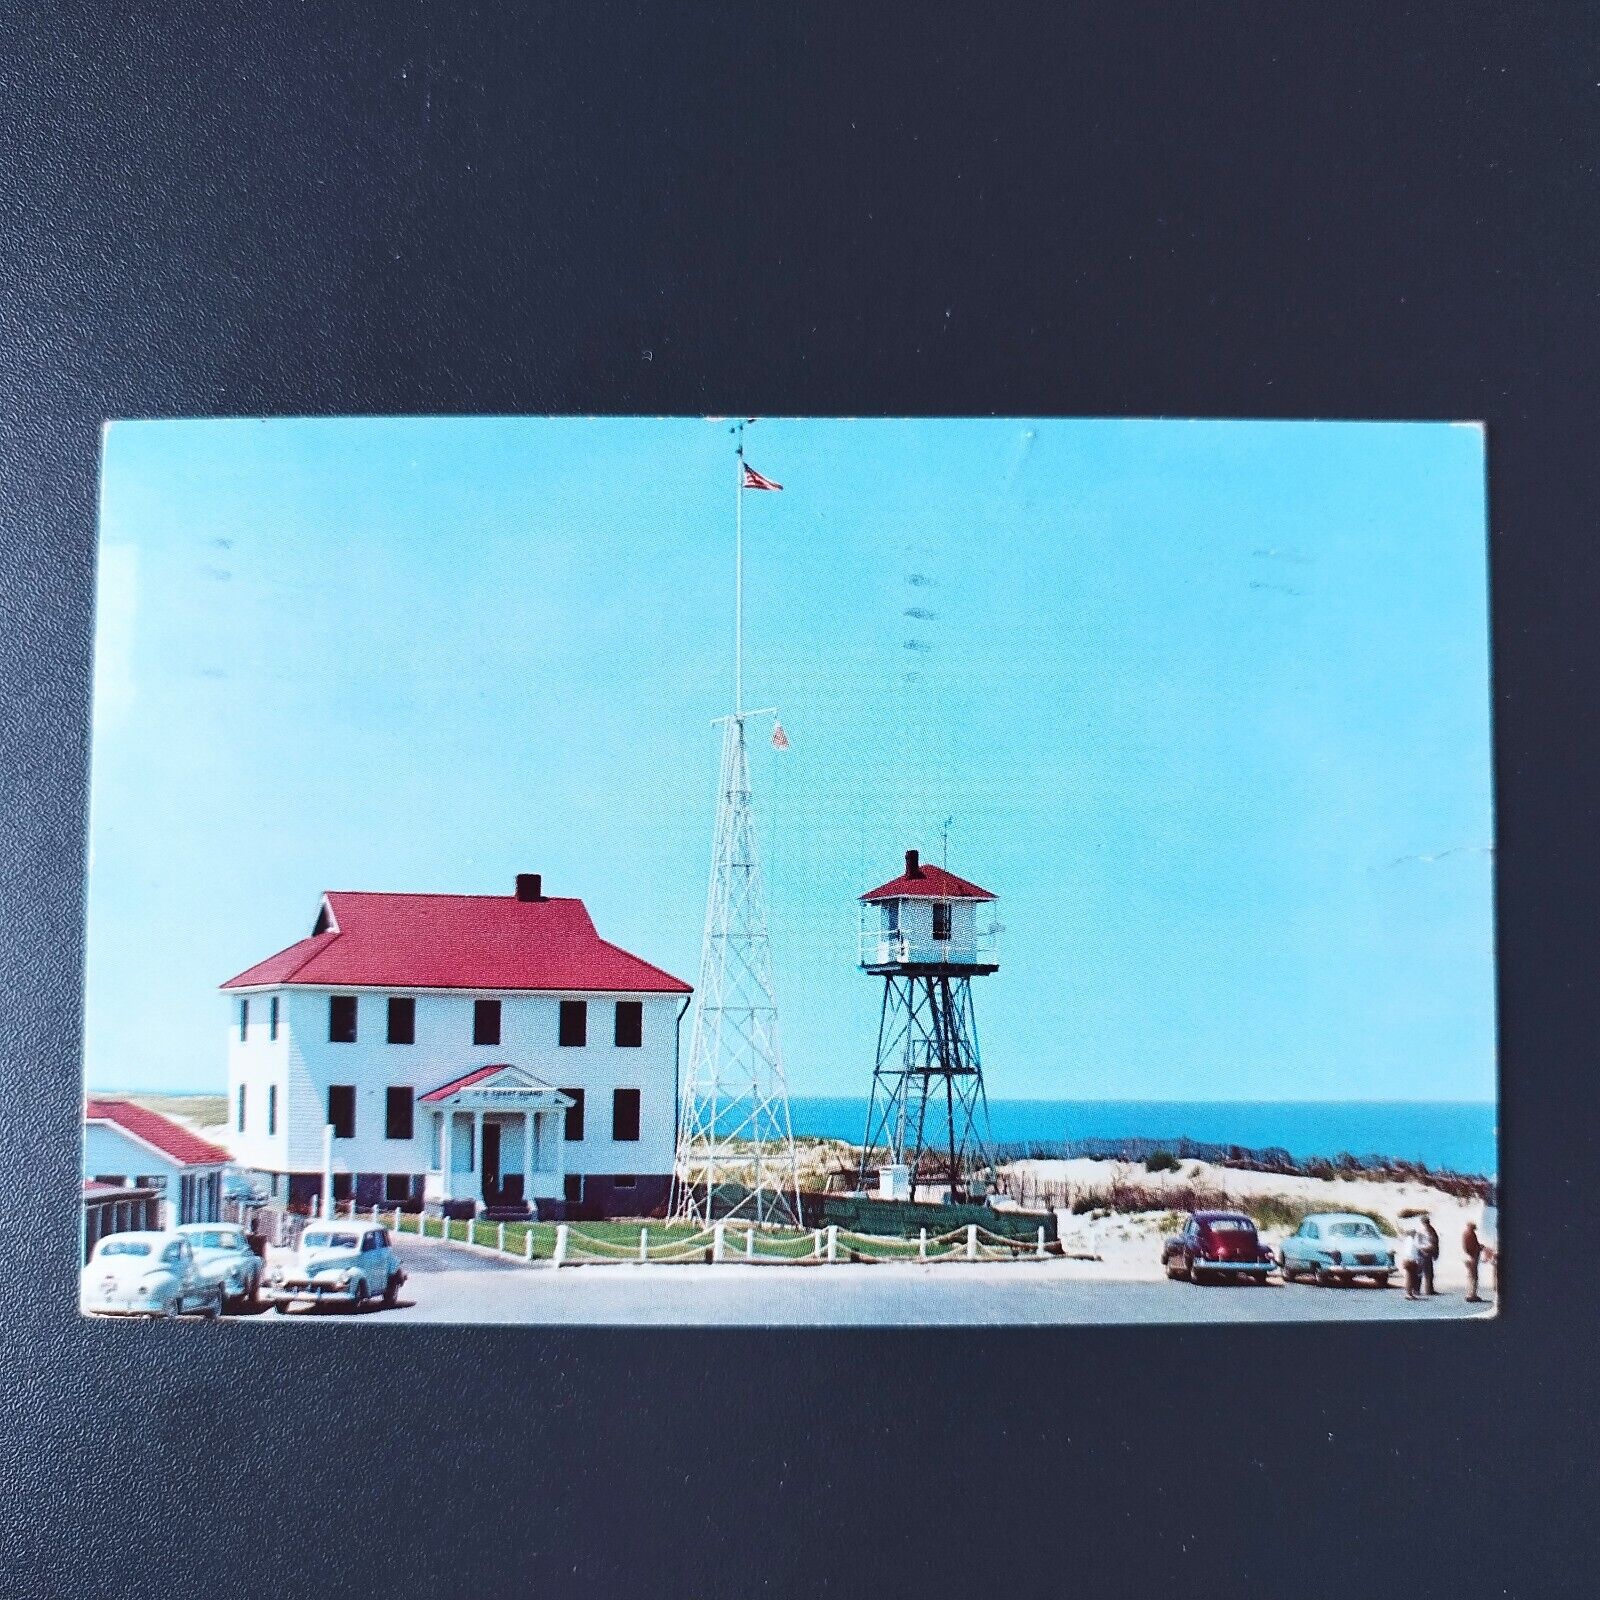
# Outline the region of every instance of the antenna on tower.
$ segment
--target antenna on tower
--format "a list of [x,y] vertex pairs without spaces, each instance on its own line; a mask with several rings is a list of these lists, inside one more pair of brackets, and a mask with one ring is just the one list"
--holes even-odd
[[764,885],[757,852],[745,730],[749,718],[776,717],[776,708],[748,711],[743,706],[743,570],[742,497],[745,490],[780,490],[782,486],[749,468],[744,458],[743,431],[752,418],[734,422],[736,478],[733,711],[714,722],[724,729],[705,927],[687,1074],[681,1102],[671,1214],[696,1223],[739,1216],[757,1222],[800,1222],[798,1168],[778,1033]]

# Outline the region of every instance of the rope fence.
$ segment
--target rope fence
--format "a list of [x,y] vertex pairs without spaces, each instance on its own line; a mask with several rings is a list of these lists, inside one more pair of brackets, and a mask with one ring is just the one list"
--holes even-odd
[[611,1224],[609,1236],[567,1223],[511,1222],[494,1223],[427,1216],[396,1209],[387,1213],[373,1206],[371,1222],[387,1224],[396,1236],[415,1235],[554,1266],[699,1263],[786,1266],[811,1266],[828,1264],[941,1263],[958,1261],[1099,1260],[1097,1255],[1067,1251],[1058,1240],[1048,1240],[1042,1226],[1034,1239],[1016,1238],[973,1223],[933,1235],[922,1229],[917,1238],[861,1233],[834,1224],[810,1230],[735,1222],[692,1228],[684,1224]]

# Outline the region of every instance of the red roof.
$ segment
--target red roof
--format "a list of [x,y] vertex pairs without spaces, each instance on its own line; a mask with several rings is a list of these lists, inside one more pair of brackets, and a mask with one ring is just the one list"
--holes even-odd
[[490,990],[608,991],[688,994],[691,986],[599,937],[582,901],[574,898],[520,899],[514,896],[330,892],[324,897],[333,925],[227,980],[222,989],[299,985]]
[[107,1122],[157,1150],[179,1164],[196,1166],[224,1164],[231,1159],[229,1151],[200,1137],[176,1122],[158,1113],[125,1100],[90,1097],[85,1102],[85,1122]]
[[433,1090],[420,1097],[422,1102],[437,1102],[448,1098],[455,1093],[508,1069],[508,1063],[497,1063],[476,1069]]
[[861,896],[863,902],[908,899],[950,900],[954,899],[995,900],[994,894],[937,866],[924,864],[920,866],[916,875],[904,874]]

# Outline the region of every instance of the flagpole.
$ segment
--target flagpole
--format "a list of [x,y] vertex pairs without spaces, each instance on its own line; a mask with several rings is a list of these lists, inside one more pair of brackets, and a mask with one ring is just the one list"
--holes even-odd
[[743,451],[742,438],[744,425],[742,421],[736,425],[736,579],[735,608],[735,693],[734,714],[736,718],[742,716],[742,504],[743,482]]

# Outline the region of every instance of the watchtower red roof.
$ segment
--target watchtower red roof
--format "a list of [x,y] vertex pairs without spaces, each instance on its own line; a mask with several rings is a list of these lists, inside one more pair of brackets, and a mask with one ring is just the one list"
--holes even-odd
[[921,864],[918,851],[906,851],[905,873],[859,897],[865,903],[904,899],[992,901],[997,898],[994,894],[937,866]]
[[515,894],[503,896],[332,891],[325,894],[313,934],[223,983],[224,991],[289,986],[618,992],[690,994],[692,986],[599,937],[581,899],[542,897],[537,876],[524,875]]
[[181,1165],[206,1166],[225,1164],[230,1158],[229,1152],[159,1113],[126,1100],[90,1096],[85,1103],[85,1123],[101,1122],[111,1124]]

